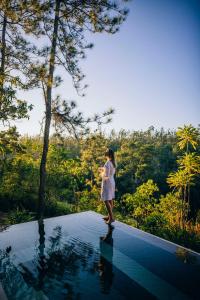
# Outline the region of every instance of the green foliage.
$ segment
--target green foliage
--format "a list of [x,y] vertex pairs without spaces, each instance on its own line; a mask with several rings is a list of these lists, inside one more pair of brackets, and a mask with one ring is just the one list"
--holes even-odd
[[17,99],[16,91],[10,87],[8,88],[4,88],[1,94],[1,91],[0,93],[1,97],[0,102],[0,121],[4,124],[9,121],[12,120],[27,118],[29,117],[28,115],[29,111],[33,109],[33,105],[28,105],[26,101],[21,99]]
[[188,153],[190,145],[192,148],[196,150],[196,148],[199,142],[199,132],[197,128],[194,128],[191,124],[189,125],[185,125],[182,127],[178,127],[177,134],[176,132],[178,139],[178,145],[180,149],[182,149],[186,148]]
[[84,211],[89,209],[91,210],[98,211],[98,207],[101,211],[101,202],[99,201],[100,197],[100,194],[98,189],[94,188],[93,189],[89,191],[90,190],[83,190],[82,192],[78,192],[77,194],[78,202],[78,211]]
[[[78,140],[70,137],[61,138],[56,135],[52,136],[50,143],[47,168],[48,172],[45,211],[47,217],[88,210],[93,210],[106,215],[104,203],[100,199],[101,179],[97,168],[105,163],[104,151],[108,146],[116,150],[117,164],[117,190],[114,211],[115,218],[130,225],[135,226],[162,237],[196,249],[199,237],[199,215],[200,203],[198,203],[199,193],[198,177],[196,174],[191,188],[190,205],[195,204],[194,208],[190,212],[191,222],[186,217],[188,209],[188,203],[183,201],[182,192],[178,188],[171,191],[166,182],[169,173],[175,172],[178,164],[180,172],[192,173],[198,171],[198,157],[200,153],[200,149],[181,155],[176,146],[174,132],[157,132],[152,130],[150,131],[129,133],[124,131],[117,134],[113,132],[108,136],[102,133],[91,134]],[[1,143],[4,153],[4,157],[1,161],[0,183],[0,204],[1,210],[9,212],[15,210],[19,207],[23,207],[26,211],[36,212],[38,200],[38,189],[40,158],[42,150],[42,141],[40,137],[29,138],[20,136],[15,131],[2,134]],[[154,149],[149,155],[147,153],[139,160],[143,150],[148,152],[150,147],[144,148],[141,143],[151,144]],[[185,229],[181,225],[181,221],[183,212],[185,217]],[[16,218],[14,222],[22,222]],[[184,178],[180,177],[181,183]],[[143,162],[146,166],[142,167]]]
[[181,225],[184,229],[185,223],[189,215],[189,211],[191,203],[190,196],[192,186],[195,186],[196,180],[199,176],[200,172],[200,156],[197,147],[199,143],[199,139],[200,135],[199,131],[191,125],[187,126],[185,124],[183,128],[179,127],[177,133],[178,141],[178,145],[181,150],[185,149],[185,153],[177,159],[178,169],[177,171],[170,172],[170,173],[167,179],[168,184],[172,187],[178,191],[181,196],[182,200],[181,215]]
[[34,220],[34,215],[30,214],[30,212],[26,211],[27,210],[16,208],[18,209],[13,210],[9,212],[5,221],[7,224],[11,224],[11,225],[13,224],[27,222]]
[[123,201],[126,205],[130,214],[132,214],[134,218],[138,221],[139,224],[142,224],[145,218],[154,211],[157,200],[154,196],[155,193],[159,191],[158,186],[152,181],[154,180],[148,180],[147,182],[137,187],[136,192],[132,194],[125,194],[123,197]]
[[75,207],[73,205],[66,202],[62,202],[53,200],[54,201],[50,200],[47,203],[46,201],[45,210],[45,216],[50,217],[63,215],[70,214],[75,212]]
[[25,33],[32,32],[36,25],[37,14],[36,5],[37,1],[14,1],[2,0],[0,3],[0,9],[1,13],[0,18],[0,39],[1,43],[0,60],[0,122],[9,124],[9,121],[17,119],[28,118],[28,113],[33,107],[32,105],[28,105],[26,101],[18,98],[17,90],[21,89],[26,90],[32,86],[29,79],[26,75],[31,65],[31,60],[30,56],[34,51],[34,46],[31,45]]
[[144,230],[149,232],[153,234],[159,235],[161,233],[162,235],[162,231],[163,229],[167,224],[168,223],[167,220],[163,214],[155,211],[148,216],[144,219],[144,222],[142,226],[140,227]]
[[[80,83],[85,77],[80,68],[79,63],[80,60],[86,58],[86,51],[94,46],[87,41],[87,32],[94,33],[109,33],[113,34],[117,32],[120,26],[126,18],[128,11],[123,7],[124,5],[123,0],[122,2],[106,0],[101,1],[85,2],[83,1],[79,3],[61,1],[63,0],[50,2],[48,1],[43,2],[47,5],[39,7],[43,15],[41,19],[38,15],[39,27],[32,31],[41,42],[42,47],[37,49],[37,53],[40,58],[40,63],[36,60],[30,71],[30,75],[38,86],[42,86],[46,88],[47,86],[56,87],[63,81],[59,77],[49,73],[49,60],[51,60],[51,65],[54,65],[55,61],[55,53],[56,55],[56,65],[63,67],[72,78],[74,86],[77,90],[82,95]],[[59,101],[60,105],[54,105],[59,109],[53,110],[56,116],[60,115],[65,125],[69,126],[72,131],[73,129],[70,123],[76,126],[76,120],[78,120],[80,116],[78,113],[74,119],[73,117],[67,120],[64,116],[69,116],[70,103]],[[44,40],[44,34],[51,38]],[[59,27],[58,24],[58,15],[59,17]]]
[[157,206],[158,211],[163,215],[166,220],[168,220],[168,223],[172,225],[179,224],[180,226],[181,216],[181,212],[183,203],[181,201],[179,193],[170,193],[172,192],[168,193],[165,196],[161,195],[160,200]]
[[165,132],[162,128],[160,131],[156,131],[152,126],[146,131],[137,131],[130,133],[121,132],[117,139],[120,143],[120,146],[116,153],[118,166],[117,181],[118,193],[119,197],[126,193],[131,193],[135,190],[137,186],[145,182],[150,179],[157,183],[160,189],[161,193],[165,193],[168,191],[168,187],[166,183],[166,178],[170,171],[176,168],[176,159],[177,155],[176,142],[176,138],[174,132]]
[[155,233],[157,234],[161,237],[168,240],[172,241],[183,246],[197,251],[200,252],[200,234],[196,232],[193,230],[189,230],[181,228],[178,226],[172,226],[164,228],[162,231],[158,232]]
[[22,152],[23,152],[24,148],[22,144],[20,143],[19,138],[19,134],[16,129],[16,127],[10,127],[8,130],[0,131],[0,159],[4,161],[8,159],[8,157],[12,157],[15,153]]
[[92,188],[94,186],[100,186],[101,177],[100,179],[98,168],[104,164],[105,160],[105,152],[108,146],[108,142],[106,138],[103,134],[99,133],[101,134],[90,135],[89,137],[82,141],[80,156],[81,158],[81,167],[84,171],[85,169],[85,175],[87,172],[87,185]]

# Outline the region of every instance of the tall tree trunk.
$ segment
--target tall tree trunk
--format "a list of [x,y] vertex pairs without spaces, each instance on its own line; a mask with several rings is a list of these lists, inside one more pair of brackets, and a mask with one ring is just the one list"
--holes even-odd
[[179,227],[183,228],[183,224],[184,222],[183,218],[184,212],[184,191],[182,187],[180,189],[181,203],[180,218],[180,224],[181,226]]
[[189,219],[190,207],[190,184],[188,184],[187,189],[187,221]]
[[55,63],[55,58],[57,41],[58,29],[59,18],[60,6],[60,0],[57,0],[55,10],[54,27],[52,40],[50,56],[49,67],[49,72],[47,86],[46,95],[47,95],[45,104],[46,106],[45,128],[44,130],[43,149],[41,161],[40,166],[40,174],[39,195],[38,215],[39,217],[43,216],[44,211],[45,199],[46,174],[46,167],[47,157],[49,145],[49,137],[51,121],[51,115],[52,93],[52,87],[54,71]]
[[182,215],[183,219],[183,229],[185,229],[186,215],[186,203],[187,205],[186,196],[186,184],[184,187],[183,203],[183,217]]
[[5,13],[4,12],[3,24],[2,28],[1,45],[1,57],[0,74],[0,109],[1,107],[1,106],[3,95],[4,77],[5,69],[5,59],[6,41],[6,34],[7,18]]

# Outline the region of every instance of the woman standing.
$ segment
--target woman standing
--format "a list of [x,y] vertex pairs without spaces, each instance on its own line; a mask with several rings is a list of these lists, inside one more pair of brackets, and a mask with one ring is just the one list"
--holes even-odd
[[113,201],[115,197],[115,183],[114,176],[116,168],[114,153],[112,149],[108,149],[105,154],[105,156],[107,160],[103,168],[100,168],[101,175],[102,179],[101,192],[101,200],[103,200],[106,206],[106,208],[108,212],[108,216],[103,218],[107,224],[110,224],[116,220],[114,220],[113,211]]

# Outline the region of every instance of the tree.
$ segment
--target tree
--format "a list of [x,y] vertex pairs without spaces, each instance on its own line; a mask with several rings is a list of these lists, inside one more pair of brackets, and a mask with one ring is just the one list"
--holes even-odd
[[18,98],[16,90],[21,89],[26,90],[31,87],[31,83],[26,79],[26,73],[30,66],[31,57],[30,56],[34,49],[25,37],[25,33],[29,34],[35,26],[35,22],[37,13],[36,6],[36,1],[2,0],[0,3],[0,125],[4,127],[9,124],[9,129],[0,132],[0,153],[2,162],[1,167],[1,177],[2,175],[9,156],[13,156],[13,153],[21,151],[23,147],[20,146],[19,141],[19,135],[16,130],[16,127],[10,127],[10,121],[18,119],[28,118],[28,113],[33,107],[32,105],[28,105],[27,101]]
[[91,189],[95,186],[99,188],[101,178],[98,169],[101,166],[103,166],[105,159],[105,154],[106,150],[108,147],[108,142],[106,138],[101,133],[97,133],[92,135],[91,135],[85,139],[82,139],[81,144],[82,147],[80,155],[81,163],[82,168],[84,169],[86,174],[88,173],[87,184]]
[[178,129],[176,133],[178,138],[178,145],[181,150],[185,148],[187,153],[189,152],[189,148],[190,146],[195,150],[198,144],[199,137],[199,133],[197,129],[195,128],[190,124],[191,125],[185,125],[182,127],[178,127]]
[[195,152],[191,152],[196,150],[199,142],[199,134],[198,130],[191,125],[185,126],[183,128],[179,127],[177,133],[179,150],[184,150],[186,147],[185,153],[177,160],[178,166],[178,172],[171,172],[168,177],[167,181],[171,187],[173,187],[178,190],[180,195],[182,199],[182,225],[184,228],[185,220],[188,216],[190,205],[190,187],[195,184],[195,178],[200,172],[200,156]]
[[20,144],[19,138],[19,134],[16,129],[16,127],[12,127],[7,130],[4,130],[0,131],[0,181],[3,175],[4,171],[4,170],[8,161],[12,160],[13,156],[17,153],[22,153],[24,152],[24,148],[23,145]]
[[169,192],[164,196],[161,195],[159,204],[158,205],[158,209],[163,215],[169,224],[173,226],[177,225],[178,224],[180,228],[181,226],[182,217],[181,219],[182,206],[182,203],[180,199],[180,196],[178,192],[176,193]]
[[31,58],[31,54],[33,54],[35,48],[28,40],[27,35],[31,33],[37,26],[37,20],[40,13],[38,9],[37,1],[30,0],[26,1],[14,0],[2,0],[0,4],[0,31],[1,35],[0,38],[0,121],[4,124],[12,120],[28,117],[28,111],[32,109],[32,105],[28,105],[26,101],[18,98],[17,95],[16,90],[21,89],[27,90],[32,86],[31,83],[26,75],[30,67]]
[[[92,44],[86,42],[85,36],[85,32],[89,31],[93,33],[98,32],[106,32],[112,34],[117,32],[121,23],[125,20],[127,13],[127,9],[121,9],[117,3],[112,1],[99,1],[95,0],[91,1],[77,1],[53,0],[48,2],[48,8],[43,11],[44,15],[41,24],[40,33],[44,34],[49,40],[48,45],[38,51],[41,60],[33,64],[31,72],[35,69],[35,80],[39,86],[43,89],[43,93],[45,101],[45,119],[44,132],[43,151],[41,160],[40,171],[39,200],[39,215],[43,214],[45,197],[46,165],[49,143],[49,137],[52,115],[52,106],[55,101],[52,96],[53,88],[57,86],[61,83],[61,78],[55,75],[55,66],[61,66],[71,75],[74,86],[79,94],[82,89],[81,82],[85,76],[83,74],[79,66],[79,60],[85,57],[85,50],[92,48]],[[70,126],[73,131],[77,127],[89,122],[90,119],[84,120],[80,114],[75,117],[69,117],[69,106],[65,100],[61,104],[63,108],[60,112],[59,105],[57,102],[53,115],[63,122],[64,127]],[[95,116],[94,121],[100,122],[101,117],[109,116],[112,111],[108,111],[101,116]],[[61,116],[59,119],[57,115]]]
[[135,193],[131,194],[125,194],[123,197],[123,201],[127,206],[129,211],[139,224],[143,223],[145,218],[146,218],[154,211],[157,200],[155,197],[155,193],[159,191],[159,189],[157,185],[153,182],[154,181],[150,179],[145,183],[144,183],[138,187],[137,188]]
[[181,220],[182,226],[184,229],[185,225],[185,220],[187,216],[188,206],[186,195],[187,190],[187,186],[192,184],[194,179],[194,176],[189,174],[184,170],[180,170],[180,168],[178,171],[170,173],[167,179],[168,184],[176,190],[177,190],[182,202],[181,209]]
[[127,135],[116,154],[118,168],[117,177],[117,186],[120,191],[117,195],[135,191],[136,187],[150,179],[156,182],[159,186],[161,192],[165,193],[169,191],[169,188],[165,181],[168,174],[177,165],[176,161],[175,136],[173,132],[156,131],[151,128],[143,132],[141,131],[135,131],[131,133],[127,133]]

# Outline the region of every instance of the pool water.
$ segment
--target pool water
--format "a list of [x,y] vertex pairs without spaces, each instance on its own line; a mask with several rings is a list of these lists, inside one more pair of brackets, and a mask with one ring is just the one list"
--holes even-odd
[[102,215],[90,211],[47,219],[39,222],[35,221],[11,226],[0,233],[0,281],[6,297],[0,292],[0,299],[22,300],[41,299],[47,300],[74,299],[140,299],[200,299],[200,255],[194,252],[117,221],[113,223],[113,227],[107,225],[102,219]]

